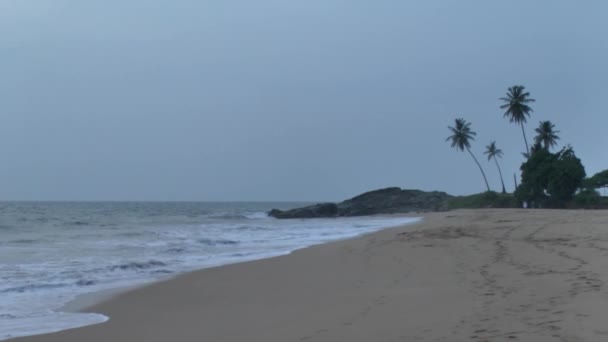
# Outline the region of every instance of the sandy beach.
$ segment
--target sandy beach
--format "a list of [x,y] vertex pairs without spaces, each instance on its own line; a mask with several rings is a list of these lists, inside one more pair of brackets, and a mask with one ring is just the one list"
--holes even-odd
[[422,223],[383,231],[354,239],[307,248],[286,256],[198,271],[118,295],[87,309],[111,317],[107,323],[51,334],[10,340],[17,342],[82,342],[249,341],[271,342],[300,341],[553,341],[608,341],[608,290],[605,285],[608,280],[608,211],[522,210],[464,210],[426,215]]

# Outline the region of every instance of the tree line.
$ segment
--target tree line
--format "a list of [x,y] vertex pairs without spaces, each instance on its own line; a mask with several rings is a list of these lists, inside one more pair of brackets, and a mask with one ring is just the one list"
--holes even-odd
[[[551,121],[540,121],[535,133],[531,148],[526,135],[525,125],[533,112],[531,105],[535,101],[523,85],[516,85],[508,88],[506,96],[499,98],[500,103],[499,108],[505,111],[503,116],[512,123],[521,127],[525,148],[522,154],[525,160],[520,167],[521,175],[521,184],[517,185],[516,179],[514,195],[519,205],[524,203],[532,207],[564,207],[575,199],[578,204],[585,205],[600,204],[601,198],[596,189],[608,186],[608,169],[587,179],[583,164],[576,156],[572,147],[568,145],[554,153],[550,151],[557,146],[560,132]],[[472,130],[471,123],[462,118],[455,118],[453,126],[448,126],[450,133],[446,140],[450,142],[452,147],[459,151],[468,152],[478,167],[481,173],[488,192],[492,192],[482,165],[471,150],[471,143],[475,140],[476,132]],[[484,154],[489,162],[493,161],[499,173],[503,194],[506,194],[505,183],[499,161],[503,155],[503,150],[498,147],[496,141],[491,141],[485,148]]]

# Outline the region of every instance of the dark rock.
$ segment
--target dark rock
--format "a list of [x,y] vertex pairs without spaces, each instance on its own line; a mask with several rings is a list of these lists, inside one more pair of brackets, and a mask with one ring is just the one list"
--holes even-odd
[[383,214],[389,214],[413,212],[438,211],[444,211],[448,209],[447,200],[452,197],[444,192],[426,192],[418,190],[403,190],[397,187],[392,187],[368,192],[337,204],[331,203],[326,203],[284,211],[276,209],[271,210],[268,215],[277,218],[311,218],[345,216],[361,216]]
[[356,216],[382,214],[386,214],[403,213],[419,211],[443,211],[448,209],[447,200],[451,196],[443,192],[426,192],[418,190],[403,190],[396,187],[377,190],[365,193],[348,200],[342,202],[338,204],[339,216]]
[[268,214],[270,216],[283,219],[290,218],[310,218],[329,217],[333,217],[337,216],[338,212],[338,206],[334,203],[322,203],[300,208],[284,211],[276,209],[272,209]]

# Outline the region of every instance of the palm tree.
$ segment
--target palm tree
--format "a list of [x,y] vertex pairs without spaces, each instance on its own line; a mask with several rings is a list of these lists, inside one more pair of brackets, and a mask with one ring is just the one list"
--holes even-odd
[[466,149],[472,157],[479,168],[481,172],[485,182],[488,191],[491,191],[484,171],[482,167],[470,149],[470,141],[474,140],[475,132],[471,130],[470,125],[472,125],[462,118],[456,118],[455,121],[455,127],[448,126],[448,128],[452,134],[445,141],[451,141],[451,147],[455,148],[458,150],[463,151]]
[[522,125],[521,126],[527,153],[530,156],[530,151],[525,132],[524,125],[533,110],[528,104],[536,101],[530,97],[530,93],[525,91],[525,86],[517,85],[508,88],[507,96],[499,99],[505,103],[499,107],[506,110],[503,117],[509,117],[510,122]]
[[524,152],[521,154],[527,159],[528,159],[536,152],[544,148],[542,146],[540,143],[535,142],[530,149],[530,153]]
[[560,131],[554,130],[555,125],[549,121],[541,121],[538,128],[535,129],[537,135],[535,138],[535,143],[540,145],[542,143],[543,147],[548,150],[556,145],[557,145],[557,140],[561,139],[556,135]]
[[493,158],[498,169],[501,181],[502,187],[502,194],[506,193],[506,191],[502,174],[501,169],[497,161],[497,157],[502,158],[503,153],[501,149],[497,148],[496,143],[497,142],[493,141],[487,146],[486,147],[486,151],[483,153],[487,155],[488,161],[489,161]]

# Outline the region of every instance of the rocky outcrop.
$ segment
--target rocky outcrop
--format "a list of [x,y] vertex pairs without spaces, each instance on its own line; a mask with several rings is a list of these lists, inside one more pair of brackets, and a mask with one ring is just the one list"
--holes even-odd
[[278,218],[284,219],[291,218],[307,218],[330,217],[334,217],[338,215],[338,206],[334,203],[322,203],[310,206],[284,211],[276,209],[272,209],[268,214],[273,217]]
[[284,211],[276,209],[271,210],[268,214],[273,217],[280,218],[313,218],[347,216],[359,216],[427,211],[443,211],[448,209],[447,201],[451,196],[444,192],[426,192],[418,190],[405,190],[395,187],[368,192],[337,204],[331,203],[325,203]]
[[382,214],[386,214],[403,213],[421,211],[443,211],[448,209],[447,204],[447,200],[451,196],[443,192],[426,192],[418,190],[403,190],[396,187],[377,190],[365,193],[348,200],[342,202],[338,204],[338,208],[339,216],[356,216]]

